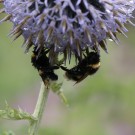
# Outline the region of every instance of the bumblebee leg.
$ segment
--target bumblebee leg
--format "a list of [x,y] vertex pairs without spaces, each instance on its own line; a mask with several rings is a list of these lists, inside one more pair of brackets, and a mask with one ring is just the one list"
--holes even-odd
[[69,72],[70,70],[63,66],[60,66],[61,69],[65,71]]
[[59,69],[59,66],[53,66],[50,68],[54,70]]

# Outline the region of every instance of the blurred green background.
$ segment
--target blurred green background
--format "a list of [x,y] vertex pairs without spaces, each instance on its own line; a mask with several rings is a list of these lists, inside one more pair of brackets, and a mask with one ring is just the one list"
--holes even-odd
[[[51,92],[50,91],[49,97],[43,119],[41,124],[40,131],[40,135],[107,135],[135,135],[135,28],[127,26],[129,30],[127,34],[128,38],[119,35],[120,40],[120,44],[119,46],[109,41],[108,44],[108,54],[101,50],[101,68],[94,76],[88,77],[83,81],[79,84],[74,86],[74,82],[68,81],[66,79],[62,80],[64,75],[61,72],[60,82],[63,81],[63,90],[67,98],[70,105],[69,107],[66,107],[61,101],[57,95]],[[12,39],[7,36],[9,32],[12,27],[10,23],[6,21],[6,23],[0,25],[0,109],[3,109],[5,105],[5,100],[13,107],[19,107],[31,113],[33,112],[36,102],[40,86],[41,80],[36,70],[32,66],[30,61],[31,55],[31,49],[28,54],[24,54],[24,50],[21,46],[23,42],[23,38],[21,37],[13,43]],[[12,130],[18,135],[27,135],[28,122],[24,121],[12,121],[4,120],[0,119],[0,134],[4,131],[8,131]]]

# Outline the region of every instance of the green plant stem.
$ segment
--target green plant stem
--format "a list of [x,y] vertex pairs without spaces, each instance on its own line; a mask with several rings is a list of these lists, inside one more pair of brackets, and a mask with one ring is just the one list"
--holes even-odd
[[37,102],[33,115],[36,119],[37,117],[37,120],[35,121],[31,121],[31,123],[29,131],[29,135],[37,135],[38,133],[39,125],[41,121],[45,107],[47,101],[49,90],[49,89],[47,86],[46,88],[44,84],[42,81],[41,87],[38,98]]

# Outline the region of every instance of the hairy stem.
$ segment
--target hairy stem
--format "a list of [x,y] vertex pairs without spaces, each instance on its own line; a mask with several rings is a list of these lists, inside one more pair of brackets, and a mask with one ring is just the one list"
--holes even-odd
[[37,120],[35,121],[31,121],[31,124],[29,130],[29,135],[37,135],[38,133],[39,125],[41,121],[45,107],[47,101],[49,90],[49,89],[47,86],[46,88],[43,82],[42,82],[40,91],[37,102],[33,115],[36,119],[37,117]]

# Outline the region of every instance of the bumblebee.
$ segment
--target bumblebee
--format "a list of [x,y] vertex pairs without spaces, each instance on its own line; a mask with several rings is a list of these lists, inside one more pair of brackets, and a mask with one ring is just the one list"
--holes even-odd
[[96,73],[100,66],[100,55],[98,53],[94,52],[90,52],[87,57],[85,55],[85,58],[80,61],[79,61],[78,65],[70,69],[65,68],[67,67],[60,66],[62,70],[63,69],[65,72],[66,70],[65,76],[70,80],[76,81],[75,85],[76,84],[80,82],[85,79],[88,75],[94,75],[92,74]]
[[54,66],[50,64],[49,59],[47,56],[47,52],[48,54],[49,50],[42,49],[41,51],[37,50],[37,49],[35,46],[33,53],[32,58],[31,56],[31,61],[34,67],[38,70],[39,74],[40,75],[42,79],[45,84],[50,80],[54,81],[58,80],[58,76],[54,73],[54,69],[55,70],[59,68],[58,66]]

